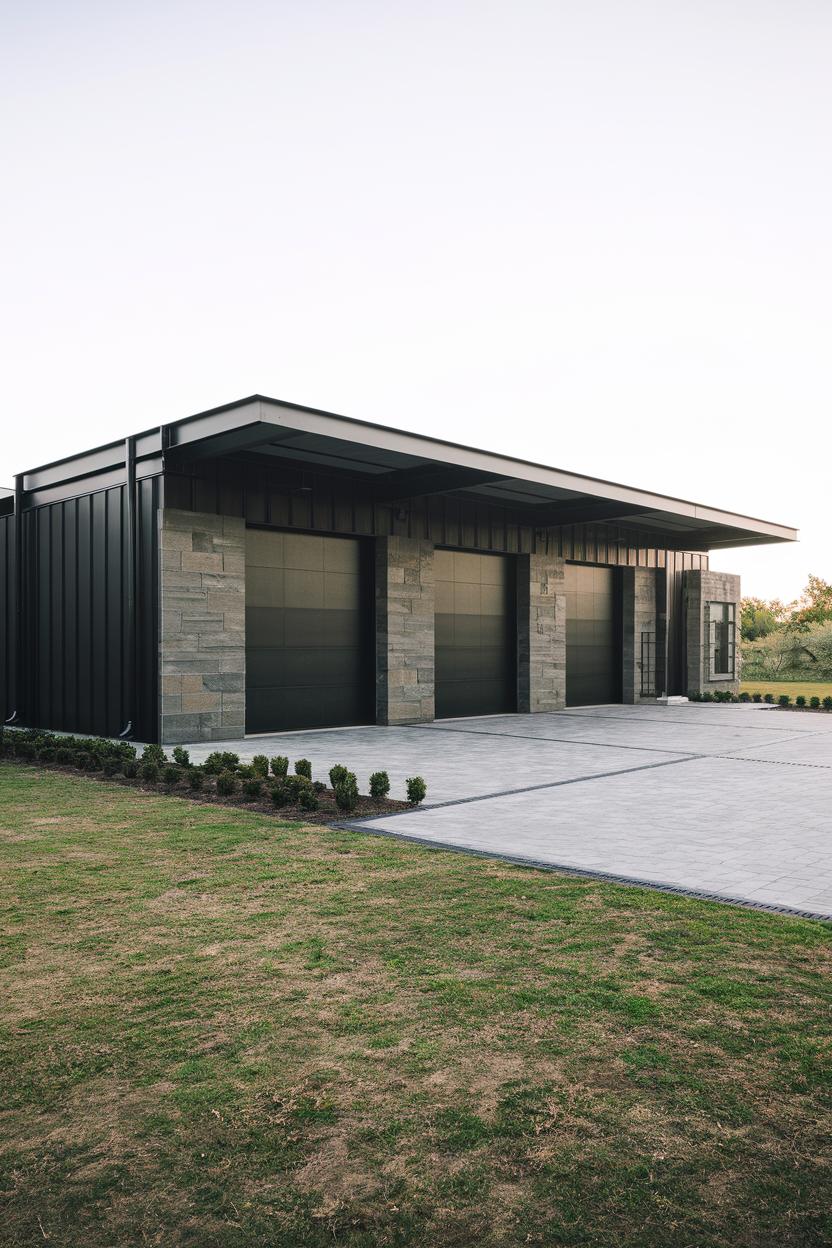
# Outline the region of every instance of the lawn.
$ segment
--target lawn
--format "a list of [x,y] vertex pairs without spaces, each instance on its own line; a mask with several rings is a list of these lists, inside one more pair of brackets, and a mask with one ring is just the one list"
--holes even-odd
[[769,692],[777,696],[784,694],[790,695],[793,701],[799,695],[804,695],[808,699],[812,696],[817,696],[822,699],[827,696],[832,696],[832,681],[796,681],[742,680],[739,690],[753,694],[757,692],[764,694]]
[[436,851],[389,839],[296,824],[8,763],[0,765],[0,977],[2,1068],[0,1201],[3,1245],[100,1248],[141,1244],[213,1247],[603,1245],[627,1248],[827,1245],[832,1237],[829,1131],[832,1126],[829,1044],[832,1027],[829,926]]

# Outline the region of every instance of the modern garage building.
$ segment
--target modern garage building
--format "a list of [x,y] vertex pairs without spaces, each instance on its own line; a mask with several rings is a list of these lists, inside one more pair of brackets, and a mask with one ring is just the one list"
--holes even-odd
[[400,724],[449,717],[650,700],[660,695],[736,688],[740,580],[708,569],[709,550],[797,539],[793,529],[531,463],[255,395],[25,473],[0,495],[0,712],[14,724],[166,742],[233,739],[251,733],[365,723]]

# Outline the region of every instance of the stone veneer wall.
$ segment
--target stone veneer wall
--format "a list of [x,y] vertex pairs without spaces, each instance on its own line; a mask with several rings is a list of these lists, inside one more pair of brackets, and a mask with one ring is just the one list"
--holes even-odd
[[160,593],[161,615],[160,646],[160,742],[167,743],[202,740],[216,741],[243,737],[245,730],[245,523],[243,519],[168,509],[160,510]]
[[[631,567],[622,569],[623,656],[622,661],[622,700],[627,704],[653,700],[663,690],[658,687],[660,665],[657,650],[657,575],[655,570]],[[643,673],[642,637],[644,633],[649,639],[652,656],[652,680],[650,671]],[[652,686],[652,691],[642,694],[643,676],[648,686]],[[648,651],[644,656],[644,662],[648,660]]]
[[[686,571],[685,580],[687,642],[687,691],[693,693],[728,690],[735,692],[739,689],[739,667],[740,579],[737,575],[707,570]],[[710,601],[735,603],[735,672],[733,680],[711,680],[709,668],[710,661],[708,605]]]
[[435,701],[435,623],[434,545],[430,542],[402,536],[376,538],[376,703],[377,723],[396,724],[431,721],[434,717]]
[[542,712],[562,709],[565,705],[566,677],[566,609],[564,560],[558,557],[534,554],[517,555],[517,598],[518,710],[522,712]]

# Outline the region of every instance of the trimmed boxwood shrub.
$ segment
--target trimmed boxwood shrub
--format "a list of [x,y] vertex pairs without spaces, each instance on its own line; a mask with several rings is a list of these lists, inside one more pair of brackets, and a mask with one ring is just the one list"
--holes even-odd
[[356,777],[354,773],[348,772],[334,788],[336,804],[341,811],[350,812],[356,808],[359,799],[359,795]]
[[298,806],[302,809],[308,811],[313,811],[319,809],[319,799],[312,786],[301,789],[298,799]]
[[222,796],[229,796],[233,794],[237,787],[237,780],[232,771],[225,769],[218,774],[216,783],[217,793]]
[[773,693],[765,693],[763,700],[768,704],[773,704],[775,700]]
[[814,695],[810,697],[809,704],[812,709],[819,709],[821,705],[820,696]]
[[387,797],[390,790],[390,781],[387,771],[379,771],[371,774],[369,783],[371,796],[378,799]]
[[162,747],[156,744],[148,744],[144,749],[141,758],[142,764],[149,763],[155,763],[158,769],[164,766],[168,763],[167,757]]
[[197,791],[202,789],[204,784],[204,773],[199,767],[191,767],[188,772],[188,783],[191,790]]
[[334,790],[343,780],[348,774],[348,770],[344,765],[336,764],[329,771],[330,786]]
[[706,702],[710,702],[714,701],[714,696],[713,692],[707,690],[702,692],[701,697],[701,701]]
[[254,801],[260,798],[262,789],[262,780],[258,777],[252,777],[244,780],[242,786],[242,791],[244,799],[248,801]]
[[797,695],[795,699],[795,705],[802,708],[806,706],[806,697],[803,695]]
[[427,792],[427,787],[423,778],[419,776],[411,777],[406,780],[406,787],[408,800],[413,803],[419,803],[424,800]]
[[311,761],[302,757],[296,761],[294,770],[297,776],[304,776],[311,781],[312,777],[312,768]]
[[267,779],[269,772],[269,761],[266,755],[259,754],[254,756],[251,764],[254,774],[262,779]]
[[298,801],[301,793],[304,789],[311,788],[311,782],[308,777],[301,775],[287,775],[282,782],[287,795],[287,799],[290,803],[294,803]]
[[739,702],[747,703],[751,701],[751,694],[745,691],[744,691],[739,694]]
[[215,751],[210,754],[203,764],[203,770],[208,774],[218,775],[223,772],[227,771],[232,773],[235,772],[239,765],[239,755],[233,752],[229,752]]
[[754,703],[761,703],[763,699],[761,693],[756,692],[752,695],[752,699]]
[[188,768],[190,765],[190,758],[189,753],[183,746],[175,746],[172,751],[172,756],[175,763],[182,768]]
[[271,773],[277,778],[281,778],[287,776],[289,763],[288,757],[282,756],[275,756],[270,761]]
[[823,707],[827,710],[832,710],[832,696],[825,696],[822,701]]
[[786,707],[790,705],[791,701],[790,695],[785,693],[780,695],[777,700],[778,704],[782,707]]

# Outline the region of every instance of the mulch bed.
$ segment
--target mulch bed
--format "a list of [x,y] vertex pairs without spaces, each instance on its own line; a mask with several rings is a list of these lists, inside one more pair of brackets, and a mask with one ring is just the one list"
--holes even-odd
[[229,796],[218,795],[214,787],[215,778],[206,776],[202,790],[192,790],[184,779],[173,785],[117,775],[106,776],[100,771],[82,771],[70,765],[37,762],[10,757],[9,761],[38,770],[54,772],[139,790],[150,794],[179,797],[196,803],[224,806],[270,816],[285,821],[315,824],[328,824],[342,820],[378,816],[388,813],[416,809],[417,804],[395,799],[361,796],[355,810],[348,812],[339,809],[336,804],[333,790],[328,788],[316,793],[320,806],[318,810],[307,810],[295,805],[274,806],[267,791],[273,780],[264,781],[264,796],[254,801],[244,799],[241,789]]

